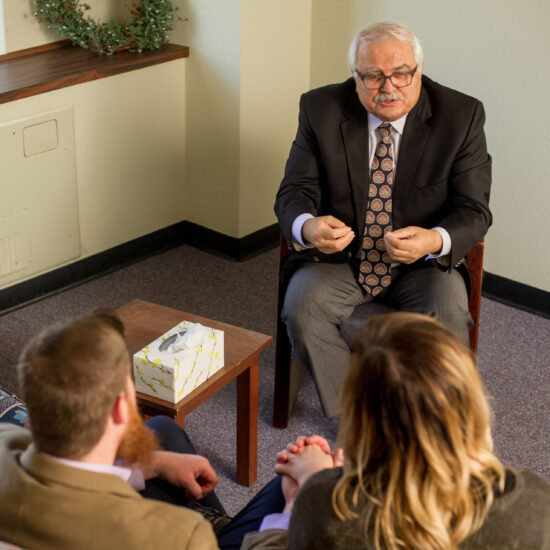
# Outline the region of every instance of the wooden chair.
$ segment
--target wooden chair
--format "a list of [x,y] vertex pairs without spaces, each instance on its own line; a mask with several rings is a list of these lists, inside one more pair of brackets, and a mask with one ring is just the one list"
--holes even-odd
[[[294,403],[303,375],[303,368],[297,360],[291,361],[292,351],[285,324],[281,319],[281,312],[287,287],[282,284],[281,271],[283,265],[290,253],[286,239],[281,234],[280,251],[277,321],[274,398],[273,425],[279,428],[286,428],[290,412]],[[482,239],[466,256],[466,264],[470,278],[469,311],[474,322],[469,334],[471,351],[475,354],[477,350],[481,293],[483,270],[484,239]],[[391,310],[388,306],[374,303],[356,308],[359,315],[355,316],[355,322],[364,322],[366,318]],[[346,321],[343,327],[343,332],[346,332]]]

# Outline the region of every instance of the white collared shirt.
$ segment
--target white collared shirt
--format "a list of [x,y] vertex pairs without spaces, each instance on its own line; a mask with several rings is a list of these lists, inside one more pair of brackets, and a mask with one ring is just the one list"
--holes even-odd
[[[394,176],[398,157],[400,144],[408,113],[399,119],[390,123],[393,129],[390,135],[393,147],[393,154]],[[376,132],[379,125],[385,122],[368,112],[369,144],[369,167],[372,166],[374,156],[377,144],[380,139]]]
[[114,464],[92,463],[58,457],[42,453],[50,459],[70,467],[93,472],[98,473],[114,475],[129,483],[134,490],[141,491],[145,488],[145,483],[142,471],[138,464],[133,464],[129,467]]

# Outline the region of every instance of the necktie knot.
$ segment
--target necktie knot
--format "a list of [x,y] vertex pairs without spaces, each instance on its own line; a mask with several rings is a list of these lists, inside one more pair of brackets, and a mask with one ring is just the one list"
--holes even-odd
[[390,143],[391,139],[390,139],[392,127],[390,123],[385,122],[385,123],[380,124],[376,129],[376,131],[380,137],[380,141],[384,143]]

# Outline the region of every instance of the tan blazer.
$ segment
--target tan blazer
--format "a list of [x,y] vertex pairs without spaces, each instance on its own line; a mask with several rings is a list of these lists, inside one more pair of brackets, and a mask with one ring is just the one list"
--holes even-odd
[[36,451],[27,430],[8,424],[0,424],[0,539],[31,549],[79,550],[179,549],[218,549],[217,541],[209,522],[196,512],[180,507],[141,497],[129,484],[116,476],[75,469],[51,460]]

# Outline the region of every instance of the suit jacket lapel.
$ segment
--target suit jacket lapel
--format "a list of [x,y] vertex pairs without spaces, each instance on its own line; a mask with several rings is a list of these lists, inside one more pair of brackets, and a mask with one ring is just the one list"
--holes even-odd
[[426,140],[430,132],[430,128],[425,122],[431,117],[431,109],[428,96],[423,87],[418,102],[410,112],[407,118],[402,137],[400,146],[394,185],[393,216],[395,225],[400,226],[400,214],[402,205],[407,203],[407,196],[415,176],[416,172]]
[[344,113],[345,119],[340,125],[348,167],[348,175],[351,187],[355,212],[356,225],[354,229],[357,235],[362,235],[364,226],[363,214],[367,208],[369,179],[368,152],[368,114],[359,101],[354,88]]

